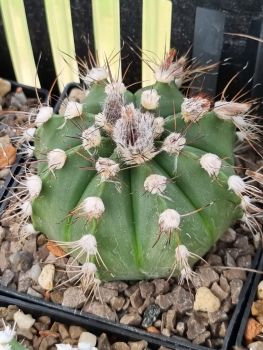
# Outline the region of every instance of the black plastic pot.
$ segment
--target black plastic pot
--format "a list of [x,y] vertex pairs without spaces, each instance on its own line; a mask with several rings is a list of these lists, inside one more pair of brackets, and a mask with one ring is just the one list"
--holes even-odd
[[[262,279],[263,279],[262,274],[255,274],[250,290],[249,297],[246,304],[243,315],[237,335],[235,345],[239,347],[245,346],[244,337],[244,335],[246,327],[249,317],[251,313],[251,308],[252,304],[255,299],[258,285]],[[262,256],[257,269],[261,272],[263,271],[263,254]]]
[[48,92],[46,89],[38,88],[31,87],[23,84],[21,84],[15,81],[9,80],[11,84],[11,91],[14,92],[15,92],[18,87],[21,87],[27,98],[36,98],[38,93],[38,97],[39,96],[41,102],[43,103],[47,102],[48,96]]

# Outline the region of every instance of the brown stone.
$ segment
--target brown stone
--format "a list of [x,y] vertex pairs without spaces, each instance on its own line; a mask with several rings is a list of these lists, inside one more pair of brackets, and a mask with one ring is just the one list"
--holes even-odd
[[254,319],[253,318],[249,318],[248,321],[245,331],[244,338],[249,342],[253,341],[254,338],[262,332],[262,328],[261,324]]

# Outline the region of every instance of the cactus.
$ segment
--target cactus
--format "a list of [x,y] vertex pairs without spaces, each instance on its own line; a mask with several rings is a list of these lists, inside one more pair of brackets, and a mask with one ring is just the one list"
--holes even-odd
[[234,159],[234,146],[237,139],[236,132],[237,126],[245,139],[253,126],[244,118],[251,104],[220,101],[213,107],[210,99],[201,93],[191,98],[184,97],[175,83],[183,77],[184,71],[180,60],[174,60],[176,52],[170,51],[160,66],[155,69],[156,83],[131,94],[122,83],[108,78],[108,72],[102,68],[92,68],[88,73],[85,81],[90,87],[83,103],[69,102],[64,115],[52,115],[52,108],[42,106],[36,117],[35,156],[38,160],[38,175],[29,176],[25,187],[30,191],[26,199],[32,203],[32,220],[35,230],[40,231],[59,244],[83,264],[79,269],[79,276],[85,276],[89,282],[118,279],[127,280],[147,279],[177,275],[189,279],[192,275],[191,266],[208,251],[229,227],[239,219],[247,222],[256,231],[249,198],[258,195],[256,188],[246,183],[235,174]]

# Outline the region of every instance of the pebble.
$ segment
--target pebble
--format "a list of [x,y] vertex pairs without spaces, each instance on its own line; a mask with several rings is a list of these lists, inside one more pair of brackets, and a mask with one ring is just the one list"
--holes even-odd
[[20,272],[19,275],[18,280],[18,284],[17,288],[19,292],[27,292],[28,288],[30,288],[31,284],[31,279],[28,275],[23,272]]
[[207,263],[212,266],[221,266],[223,264],[222,259],[219,255],[214,254],[210,254],[207,260]]
[[251,255],[244,255],[237,258],[237,266],[240,267],[248,268],[251,267],[252,261]]
[[32,340],[33,339],[33,335],[31,331],[31,329],[22,329],[18,328],[16,331],[17,336],[23,336],[21,337],[25,338],[29,340]]
[[243,281],[239,279],[234,279],[230,281],[230,285],[231,295],[232,304],[236,305],[238,302],[240,293],[242,289],[243,285]]
[[12,281],[15,275],[13,271],[9,269],[6,269],[1,277],[1,285],[7,287]]
[[230,281],[234,279],[246,280],[246,271],[242,270],[230,269],[223,271],[223,275]]
[[220,239],[222,241],[227,243],[231,243],[235,241],[236,239],[236,231],[231,228],[230,227]]
[[130,350],[142,350],[147,349],[148,345],[148,344],[145,340],[141,340],[141,341],[132,342],[128,342],[128,344],[130,348]]
[[137,313],[128,313],[130,314],[125,314],[125,315],[121,317],[120,322],[122,324],[130,325],[135,326],[139,326],[141,324],[142,320],[141,316]]
[[98,346],[97,344],[98,349],[103,350],[111,350],[111,346],[108,339],[107,335],[104,333],[103,333],[99,336],[98,341]]
[[198,345],[201,344],[205,343],[206,339],[210,337],[211,333],[208,331],[206,331],[202,333],[197,336],[193,341],[193,343]]
[[257,341],[252,343],[251,342],[248,346],[248,349],[251,350],[262,350],[263,348],[263,342],[261,341]]
[[46,290],[50,290],[53,289],[53,282],[55,274],[55,266],[52,264],[48,264],[44,266],[39,276],[38,281],[39,285],[44,289]]
[[226,299],[229,293],[225,292],[218,284],[217,282],[214,282],[211,288],[212,293],[220,299],[220,301],[222,301]]
[[7,80],[0,78],[0,97],[4,97],[7,93],[11,91],[11,83]]
[[187,338],[191,340],[195,339],[196,337],[206,331],[206,325],[204,322],[200,322],[200,319],[196,316],[198,315],[192,315],[187,321]]
[[14,270],[17,271],[21,271],[25,272],[29,270],[31,267],[34,259],[32,254],[30,252],[24,251],[20,251],[10,256],[10,261]]
[[70,287],[66,289],[63,295],[62,305],[71,308],[79,308],[83,306],[86,301],[86,298],[84,293],[83,292],[82,288],[76,286],[74,287]]
[[170,289],[170,286],[168,281],[164,279],[156,279],[151,282],[153,283],[155,287],[155,291],[154,296],[159,296],[157,295],[168,293]]
[[29,287],[27,290],[27,294],[32,296],[35,297],[39,298],[43,298],[42,294],[33,289],[34,288]]
[[58,332],[60,333],[62,340],[67,339],[69,337],[69,333],[67,327],[63,324],[59,324],[58,327]]
[[176,310],[168,310],[165,316],[165,323],[164,321],[165,328],[169,330],[170,331],[175,331],[176,317]]
[[228,252],[227,251],[224,257],[224,264],[229,267],[235,267],[236,265],[236,263],[234,259],[230,253]]
[[176,332],[181,336],[183,336],[185,331],[185,329],[186,327],[184,322],[178,322],[176,325]]
[[[1,225],[0,227],[0,244],[1,244],[6,235],[6,231]],[[9,170],[8,171],[9,173]]]
[[259,299],[263,300],[263,279],[258,285],[257,291],[257,295],[258,299]]
[[50,292],[50,298],[52,302],[58,304],[62,304],[63,300],[63,292],[60,290],[52,290],[54,291]]
[[185,289],[180,286],[176,286],[171,293],[172,293],[173,299],[173,305],[174,309],[180,313],[183,313],[192,309],[193,305],[194,298],[192,294],[191,293],[186,291]]
[[35,319],[29,314],[24,314],[23,311],[19,310],[16,312],[15,312],[14,316],[13,316],[18,328],[28,330],[34,325],[35,321]]
[[126,282],[118,281],[114,281],[112,282],[108,282],[104,283],[104,287],[109,289],[113,289],[116,290],[121,293],[121,292],[125,291],[128,287],[128,284],[124,283]]
[[37,263],[33,265],[30,270],[30,275],[31,279],[35,282],[38,282],[38,279],[41,273],[41,268],[39,264]]
[[80,336],[84,330],[82,327],[78,326],[71,325],[69,328],[69,333],[71,338],[74,339],[79,339]]
[[136,309],[138,309],[141,305],[142,307],[143,301],[143,300],[141,296],[140,290],[139,288],[135,290],[130,296],[130,301],[132,306]]
[[262,329],[262,328],[261,324],[252,318],[249,318],[247,324],[244,335],[245,339],[249,342],[253,341],[254,338],[261,333]]
[[202,266],[198,268],[199,274],[199,276],[202,282],[202,286],[207,287],[211,287],[209,286],[213,284],[212,283],[216,282],[219,280],[219,276],[217,272],[209,266]]
[[88,312],[101,317],[114,321],[118,320],[118,318],[116,312],[112,310],[111,309],[107,304],[102,304],[99,302],[96,301],[89,304],[87,304],[83,307],[83,311]]
[[147,328],[153,324],[157,319],[161,312],[161,309],[159,305],[155,304],[152,304],[148,306],[144,312],[143,317],[142,323],[142,327]]
[[159,305],[162,310],[168,310],[169,308],[173,303],[173,295],[170,293],[169,293],[162,295],[158,295],[156,298],[155,302]]
[[95,347],[96,345],[97,339],[96,335],[93,334],[89,332],[82,331],[82,333],[80,335],[79,339],[79,343],[85,343],[90,344],[91,347]]
[[112,300],[111,299],[118,296],[118,291],[116,290],[111,289],[100,286],[98,290],[97,288],[95,295],[96,299],[102,301],[104,303],[108,303]]
[[219,298],[218,298],[206,287],[201,287],[197,289],[194,304],[194,309],[195,311],[212,312],[219,310],[221,304]]
[[142,298],[145,299],[148,297],[153,295],[155,291],[155,285],[151,282],[144,281],[140,281],[139,284],[140,293]]
[[112,350],[130,350],[130,348],[126,343],[122,342],[115,342],[111,347]]
[[113,309],[117,311],[123,310],[122,309],[125,303],[125,298],[121,296],[115,296],[117,297],[113,297],[110,301],[110,304],[112,308]]

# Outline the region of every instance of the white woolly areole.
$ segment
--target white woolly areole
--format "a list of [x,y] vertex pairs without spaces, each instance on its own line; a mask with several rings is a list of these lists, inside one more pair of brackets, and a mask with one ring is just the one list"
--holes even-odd
[[158,107],[159,103],[160,96],[155,89],[150,89],[148,90],[144,90],[141,95],[141,104],[145,109],[150,110],[154,110]]
[[108,78],[108,74],[106,70],[102,67],[96,68],[95,67],[88,71],[88,72],[85,78],[84,76],[84,82],[88,85],[92,85],[90,84],[95,83],[99,81],[105,80]]
[[25,224],[22,228],[23,232],[27,233],[25,234],[28,235],[34,235],[39,233],[39,231],[36,231],[33,225],[31,224],[33,223],[29,223]]
[[49,170],[54,170],[61,169],[64,165],[66,161],[67,157],[67,156],[64,150],[60,149],[55,149],[49,152],[48,152],[47,156],[48,166]]
[[102,200],[98,197],[87,197],[83,202],[81,205],[81,209],[82,208],[85,215],[87,216],[88,220],[97,219],[98,219],[101,217],[105,210],[105,207]]
[[73,119],[73,118],[81,116],[83,108],[83,105],[77,102],[73,101],[69,101],[67,104],[66,108],[64,112],[64,115],[65,119]]
[[32,206],[30,202],[31,201],[27,201],[27,200],[23,202],[20,207],[21,211],[27,216],[31,216],[32,214]]
[[121,82],[117,81],[118,82],[113,82],[105,86],[105,92],[107,95],[116,94],[120,94],[120,95],[125,93],[126,89],[125,85]]
[[154,118],[153,124],[154,132],[154,137],[156,138],[160,136],[164,131],[164,118],[160,117],[156,117],[158,118]]
[[24,129],[23,135],[23,139],[28,142],[32,141],[34,139],[35,131],[36,133],[36,128],[29,128],[25,130]]
[[38,128],[40,126],[49,120],[52,117],[53,113],[53,108],[49,106],[41,106],[36,116],[35,123]]
[[233,175],[228,178],[228,186],[229,190],[231,190],[235,192],[238,196],[241,196],[243,192],[244,193],[246,189],[246,185],[242,178],[237,175]]
[[167,183],[167,178],[164,176],[156,174],[152,174],[145,179],[144,183],[144,187],[145,191],[152,193],[150,194],[154,194],[161,195],[165,191]]
[[180,219],[181,219],[180,215],[176,210],[172,209],[167,209],[159,215],[159,226],[160,232],[165,233],[169,233],[179,228],[180,223]]
[[163,142],[162,149],[168,153],[168,154],[175,155],[179,155],[180,151],[182,150],[186,143],[186,138],[184,137],[179,133],[174,132],[167,136]]
[[154,143],[154,117],[149,112],[143,113],[135,109],[133,104],[130,104],[122,108],[122,117],[116,121],[112,135],[113,139],[117,145],[117,152],[126,164],[141,164],[153,158],[156,154]]
[[102,181],[105,181],[115,176],[120,171],[120,167],[119,164],[112,160],[108,158],[99,157],[95,165],[96,170],[100,176]]
[[[6,345],[12,341],[16,334],[15,330],[8,325],[5,325],[4,323],[4,330],[1,330],[0,333],[0,345],[5,346],[3,345]],[[2,348],[5,349],[4,347]]]
[[29,193],[30,198],[33,199],[37,198],[39,195],[41,191],[42,187],[42,182],[41,178],[37,175],[31,175],[26,178],[26,182],[25,184],[27,189]]
[[174,79],[174,72],[176,69],[176,64],[174,63],[173,62],[170,66],[165,69],[162,67],[161,66],[156,68],[155,71],[155,75],[156,81],[164,83],[171,83]]
[[99,128],[94,125],[90,127],[82,132],[82,137],[81,135],[82,140],[82,144],[83,148],[87,151],[92,148],[97,147],[100,145],[101,141],[101,136]]
[[96,255],[97,253],[97,242],[95,236],[94,236],[90,234],[85,234],[87,235],[83,235],[79,240],[79,244],[80,248],[81,248],[89,255]]
[[213,110],[216,114],[218,118],[225,120],[231,120],[233,116],[242,115],[248,112],[248,111],[251,107],[252,106],[248,103],[226,102],[228,101],[216,101],[214,105],[214,110]]
[[247,211],[251,204],[251,199],[250,197],[245,195],[246,196],[242,196],[241,201],[241,208],[245,211]]
[[88,274],[86,275],[91,275],[96,273],[97,272],[97,268],[95,264],[91,262],[86,262],[88,263],[84,263],[81,268],[83,273]]
[[218,176],[219,173],[222,165],[222,161],[217,155],[210,153],[205,153],[200,159],[200,164],[203,169],[207,172],[209,176]]
[[236,135],[239,142],[244,142],[244,141],[246,138],[246,134],[242,131],[236,131]]
[[183,102],[181,106],[181,110],[182,118],[183,118],[185,122],[192,122],[194,123],[200,120],[204,115],[206,113],[209,111],[211,105],[209,100],[200,96],[197,96],[189,98],[184,98]]

